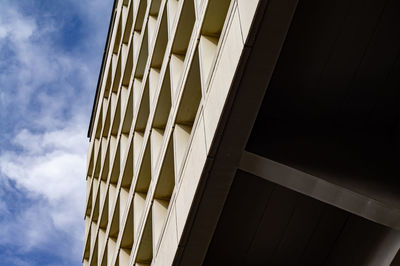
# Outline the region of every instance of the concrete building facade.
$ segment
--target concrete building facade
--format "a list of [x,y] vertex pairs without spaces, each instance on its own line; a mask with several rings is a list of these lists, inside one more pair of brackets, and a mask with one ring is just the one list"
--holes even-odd
[[400,177],[398,167],[400,148],[400,111],[397,104],[400,100],[400,5],[398,1],[348,0],[330,1],[304,0],[115,0],[88,134],[90,141],[87,165],[87,199],[85,213],[83,265],[400,265]]

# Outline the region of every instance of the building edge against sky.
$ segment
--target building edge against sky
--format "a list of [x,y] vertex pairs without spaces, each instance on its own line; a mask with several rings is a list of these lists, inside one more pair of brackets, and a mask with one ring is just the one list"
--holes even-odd
[[358,8],[355,1],[326,2],[285,0],[115,0],[89,131],[90,143],[87,167],[87,199],[85,217],[84,265],[326,265],[397,265],[400,242],[400,195],[396,161],[399,153],[397,91],[400,82],[397,77],[399,45],[399,19],[395,16],[400,6],[394,1],[365,1],[363,8]]

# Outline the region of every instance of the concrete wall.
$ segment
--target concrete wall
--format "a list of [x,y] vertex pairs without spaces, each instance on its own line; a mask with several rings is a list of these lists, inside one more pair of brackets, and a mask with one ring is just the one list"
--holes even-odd
[[87,202],[85,214],[85,239],[83,265],[171,265],[176,254],[193,200],[238,63],[258,4],[257,0],[121,0],[116,2],[108,49],[105,55],[105,62],[97,94],[97,100],[90,138],[87,169]]

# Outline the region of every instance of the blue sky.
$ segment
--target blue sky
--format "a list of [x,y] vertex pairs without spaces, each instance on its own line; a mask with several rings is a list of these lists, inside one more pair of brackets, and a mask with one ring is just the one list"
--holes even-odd
[[84,226],[83,219],[86,186],[85,181],[86,153],[89,145],[86,135],[110,17],[113,0],[0,0],[0,265],[81,265]]

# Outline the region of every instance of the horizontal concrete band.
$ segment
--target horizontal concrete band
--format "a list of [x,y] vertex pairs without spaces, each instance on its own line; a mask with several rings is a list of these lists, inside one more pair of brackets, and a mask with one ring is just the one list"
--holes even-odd
[[395,229],[400,230],[400,210],[387,206],[380,202],[372,198],[360,194],[301,171],[260,156],[256,154],[245,151],[242,156],[239,167],[240,169],[285,187],[332,205],[378,223]]

